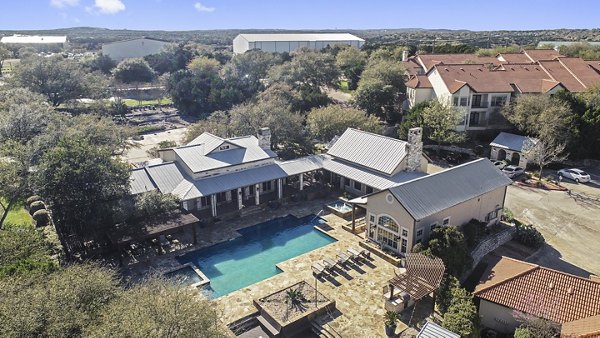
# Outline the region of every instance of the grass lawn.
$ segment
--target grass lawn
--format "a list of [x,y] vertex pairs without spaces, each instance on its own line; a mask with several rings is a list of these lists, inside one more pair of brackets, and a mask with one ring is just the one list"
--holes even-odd
[[[5,224],[9,224],[20,225],[30,226],[33,224],[33,220],[26,209],[24,207],[24,201],[19,201],[14,205],[9,212],[5,221]],[[4,198],[2,198],[2,203],[6,205],[6,202]]]
[[[132,99],[123,99],[123,102],[129,107],[145,106],[150,105],[155,105],[159,104],[159,100],[149,100],[141,101],[140,105],[140,101]],[[160,100],[160,104],[171,104],[172,100],[169,98],[162,98],[164,99]]]
[[349,89],[349,85],[348,81],[345,80],[341,80],[339,84],[339,90],[345,93],[351,93],[351,91]]

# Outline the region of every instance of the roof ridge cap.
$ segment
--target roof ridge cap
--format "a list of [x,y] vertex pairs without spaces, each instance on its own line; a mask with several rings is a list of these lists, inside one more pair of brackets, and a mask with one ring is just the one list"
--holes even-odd
[[444,170],[439,171],[425,176],[419,177],[413,179],[388,188],[388,190],[397,187],[426,178],[428,178],[457,168],[463,167],[467,165],[472,164],[476,162],[481,162],[487,159],[485,158],[480,158],[475,160],[468,162],[449,168],[447,168]]
[[346,128],[348,129],[362,133],[368,134],[383,138],[388,139],[395,141],[404,143],[408,143],[409,142],[399,139],[398,139],[375,133],[359,129],[350,127]]

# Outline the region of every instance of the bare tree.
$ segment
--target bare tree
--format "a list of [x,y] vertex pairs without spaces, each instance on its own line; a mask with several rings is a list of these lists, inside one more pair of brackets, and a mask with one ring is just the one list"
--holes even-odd
[[539,169],[539,180],[541,180],[543,168],[550,163],[562,161],[568,159],[568,154],[565,153],[566,143],[557,141],[553,139],[539,139],[535,145],[523,153],[529,160],[538,165]]

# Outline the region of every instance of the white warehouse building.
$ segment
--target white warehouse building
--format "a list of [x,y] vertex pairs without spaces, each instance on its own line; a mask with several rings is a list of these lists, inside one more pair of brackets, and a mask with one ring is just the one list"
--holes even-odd
[[141,58],[145,56],[159,53],[169,42],[145,37],[139,38],[121,41],[105,44],[102,47],[102,54],[108,56],[112,59],[118,62],[128,58]]
[[239,34],[233,41],[233,52],[236,54],[241,54],[253,49],[259,49],[266,52],[292,52],[300,48],[306,47],[313,50],[319,50],[329,46],[333,46],[337,44],[344,44],[361,48],[366,41],[349,33],[311,33],[309,34]]

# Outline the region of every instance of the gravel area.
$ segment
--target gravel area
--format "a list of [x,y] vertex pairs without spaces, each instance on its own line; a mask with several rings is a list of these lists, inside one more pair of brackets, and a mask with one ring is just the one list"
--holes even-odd
[[[313,311],[329,303],[329,301],[324,295],[319,292],[315,292],[315,288],[303,281],[299,283],[260,299],[258,302],[265,311],[282,325],[292,322],[301,317],[305,316],[307,312]],[[287,296],[288,290],[295,290],[302,293],[302,300],[297,304],[291,305]]]

